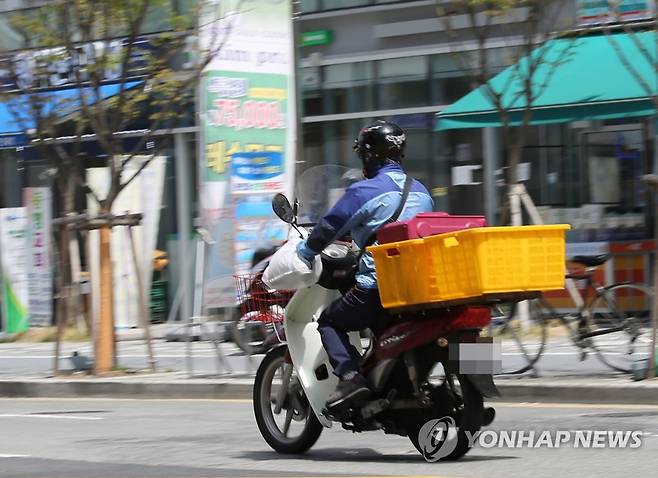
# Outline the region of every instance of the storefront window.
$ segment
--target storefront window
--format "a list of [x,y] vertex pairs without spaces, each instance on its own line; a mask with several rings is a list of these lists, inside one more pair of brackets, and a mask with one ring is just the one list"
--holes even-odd
[[337,9],[359,7],[363,6],[384,4],[393,3],[404,3],[410,1],[418,1],[416,0],[301,0],[302,6],[302,12],[308,13],[325,10],[333,10]]
[[337,9],[353,7],[361,6],[365,6],[371,3],[370,0],[323,0],[323,6],[325,10],[332,9]]
[[463,130],[453,130],[437,133],[438,147],[436,162],[442,169],[441,174],[445,174],[443,183],[434,187],[448,188],[447,192],[448,196],[446,201],[445,195],[446,191],[434,191],[437,193],[441,192],[438,208],[446,210],[452,214],[484,214],[482,138],[482,131],[475,129],[467,129]]
[[601,240],[629,240],[648,237],[645,222],[645,213],[647,190],[640,178],[647,170],[642,126],[618,128],[613,126],[597,131],[582,133],[583,149],[583,156],[581,164],[582,182],[587,189],[587,204],[583,208],[587,208],[588,214],[577,218],[578,225],[583,229],[591,229],[596,221],[599,225],[594,239]]
[[[434,103],[447,105],[451,104],[467,94],[474,88],[470,78],[478,72],[479,51],[467,51],[465,52],[447,53],[431,56],[431,71],[432,99]],[[487,76],[493,76],[506,67],[514,63],[514,49],[508,48],[495,48],[487,50]]]
[[468,59],[455,58],[449,54],[440,54],[431,57],[431,73],[432,99],[435,104],[448,105],[456,101],[468,93],[471,89],[471,85],[468,78],[469,73],[464,71],[466,63],[459,63]]
[[303,124],[304,144],[304,153],[303,162],[298,169],[299,171],[322,164],[337,164],[352,168],[362,168],[360,162],[353,151],[353,142],[362,126],[375,121],[371,118],[364,119],[320,122],[316,123],[307,123]]
[[420,181],[430,189],[432,186],[432,163],[427,153],[430,149],[431,131],[420,129],[412,130],[407,128],[406,132],[407,138],[407,145],[403,162],[405,170],[416,179]]
[[553,126],[543,126],[533,127],[529,129],[526,140],[526,146],[523,151],[521,162],[517,174],[518,180],[523,182],[534,202],[539,206],[558,206],[565,207],[567,203],[566,190],[569,179],[565,173],[566,149],[563,141],[561,124]]
[[323,83],[324,95],[324,114],[332,114],[373,110],[373,81],[374,75],[372,62],[360,62],[325,66],[323,70],[324,79]]
[[303,125],[303,149],[304,151],[303,158],[299,158],[300,162],[298,169],[301,171],[311,167],[323,164],[323,143],[324,139],[323,130],[323,123],[307,123]]
[[303,101],[303,107],[302,116],[315,116],[323,114],[323,94],[321,86],[321,71],[319,67],[308,67],[300,69],[300,81],[302,89]]
[[525,183],[528,192],[536,204],[542,206],[566,206],[565,194],[566,178],[564,172],[564,148],[558,145],[554,146],[546,145],[544,146],[527,146],[524,150],[518,172],[519,181]]
[[378,109],[389,109],[424,106],[430,105],[430,97],[428,77],[428,58],[424,56],[411,57],[382,60],[378,62]]
[[303,13],[307,13],[314,12],[320,10],[320,1],[318,0],[301,0],[301,10]]
[[339,164],[348,167],[352,167],[361,168],[361,163],[353,151],[354,140],[358,134],[360,128],[371,120],[343,120],[324,123],[325,127],[325,133],[324,156],[325,164]]
[[[519,173],[519,180],[523,182],[537,207],[545,223],[567,223],[573,227],[568,234],[569,242],[614,242],[644,239],[650,237],[647,218],[647,190],[640,177],[648,171],[643,126],[639,125],[607,126],[585,131],[572,129],[567,126],[554,125],[531,128]],[[574,138],[569,142],[569,133]]]

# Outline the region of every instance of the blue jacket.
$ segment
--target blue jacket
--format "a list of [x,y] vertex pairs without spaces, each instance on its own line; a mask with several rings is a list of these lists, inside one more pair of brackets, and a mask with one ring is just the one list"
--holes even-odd
[[[349,233],[357,245],[362,248],[366,245],[368,240],[394,213],[400,202],[406,175],[400,165],[392,163],[382,167],[373,178],[358,182],[349,187],[345,193],[316,226],[306,241],[301,243],[298,249],[299,255],[310,261],[334,240]],[[414,180],[406,204],[398,220],[409,220],[419,213],[433,210],[433,201],[427,189],[418,181]],[[377,287],[377,279],[373,260],[370,254],[363,254],[356,277],[357,284],[363,288],[372,289]]]

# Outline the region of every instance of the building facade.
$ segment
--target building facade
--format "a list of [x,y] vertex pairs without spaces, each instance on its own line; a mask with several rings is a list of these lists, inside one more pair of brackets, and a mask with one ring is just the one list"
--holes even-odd
[[[499,222],[498,212],[505,193],[503,160],[505,153],[498,129],[458,129],[442,132],[435,131],[437,114],[472,90],[468,71],[459,59],[470,59],[479,50],[476,39],[465,34],[464,18],[454,17],[450,28],[438,15],[437,6],[450,6],[450,1],[422,0],[300,0],[298,93],[302,104],[303,157],[298,158],[298,172],[322,163],[360,167],[351,146],[361,126],[378,118],[397,122],[407,131],[406,169],[429,187],[437,209],[456,214],[485,214],[491,223]],[[568,239],[572,253],[611,252],[617,256],[604,270],[605,280],[649,281],[649,254],[653,247],[653,218],[651,197],[639,178],[654,169],[654,143],[651,122],[643,118],[630,120],[585,121],[530,127],[519,175],[547,222],[572,224]],[[194,120],[194,105],[190,105],[190,117],[176,132],[178,148],[173,146],[162,153],[168,158],[158,248],[168,250],[171,258],[171,279],[177,278],[180,249],[168,240],[180,232],[188,236],[192,218],[198,216],[198,130]],[[20,149],[0,143],[0,207],[20,206],[22,187],[49,185],[48,162]],[[499,24],[500,35],[491,35],[487,43],[491,69],[501,71],[515,62],[525,13],[521,7]],[[11,13],[30,2],[0,1],[0,51],[13,52],[21,42],[8,19]],[[578,0],[564,0],[553,22],[560,30],[576,28],[581,13]],[[146,24],[145,34],[166,30],[165,16],[155,13]],[[170,5],[185,14],[193,2],[171,0]]]
[[[146,115],[138,117],[121,132],[124,151],[144,158],[157,149],[157,155],[164,158],[164,182],[162,192],[162,205],[158,207],[159,222],[156,249],[166,252],[169,259],[168,271],[155,275],[156,279],[165,278],[168,285],[167,302],[172,302],[183,276],[181,272],[182,256],[189,255],[190,246],[179,243],[179,232],[183,231],[185,237],[191,237],[194,218],[198,216],[197,198],[194,192],[198,190],[198,156],[197,129],[195,119],[196,107],[194,95],[190,95],[174,125],[170,122],[161,124],[161,129],[144,141],[145,132],[151,125]],[[0,133],[0,209],[24,206],[23,188],[50,187],[53,191],[53,217],[60,217],[63,208],[51,164],[16,131],[12,114],[4,109],[0,122],[3,129]],[[70,65],[43,64],[48,60],[38,60],[44,49],[35,44],[33,49],[25,50],[25,40],[14,27],[15,15],[27,15],[45,2],[34,0],[2,0],[0,4],[0,61],[13,61],[18,58],[30,58],[33,71],[28,71],[43,89],[54,96],[57,92],[70,90],[75,87],[75,80],[68,83],[65,78],[71,74]],[[173,0],[158,3],[144,20],[140,34],[144,44],[149,45],[149,40],[173,29],[170,20],[174,14],[184,16],[194,25],[194,2]],[[85,181],[88,169],[108,167],[107,155],[94,138],[84,139],[80,161],[76,166],[78,175]],[[80,187],[75,198],[75,209],[82,212],[88,208],[88,198]],[[79,252],[82,270],[88,270],[87,249],[80,240]],[[12,86],[11,72],[0,69],[0,82],[3,87]],[[166,314],[159,313],[158,320],[166,319]],[[140,53],[136,47],[133,53],[137,59]],[[187,266],[188,276],[194,273]],[[171,62],[180,61],[172,57]]]
[[[437,16],[437,1],[336,1],[302,1],[300,58],[303,107],[304,154],[302,168],[318,164],[335,163],[358,167],[358,161],[351,152],[351,144],[361,125],[376,119],[389,119],[408,130],[406,169],[430,188],[437,209],[456,214],[486,214],[490,222],[496,222],[505,189],[502,157],[505,153],[498,129],[459,129],[435,132],[436,114],[472,90],[464,64],[456,60],[477,53],[477,39],[456,38],[455,29],[466,28],[463,19],[453,18],[450,27]],[[614,250],[621,255],[606,268],[607,279],[648,280],[649,261],[646,249],[652,249],[652,201],[640,178],[653,169],[653,134],[647,118],[619,120],[585,121],[531,127],[518,173],[547,223],[571,223],[568,239],[571,251],[591,254]],[[519,36],[514,33],[523,26],[524,12],[519,9],[500,25],[500,36],[492,35],[488,38],[490,65],[501,70],[513,63]],[[576,28],[584,19],[583,3],[568,1],[560,5],[558,14],[551,20],[561,31]]]

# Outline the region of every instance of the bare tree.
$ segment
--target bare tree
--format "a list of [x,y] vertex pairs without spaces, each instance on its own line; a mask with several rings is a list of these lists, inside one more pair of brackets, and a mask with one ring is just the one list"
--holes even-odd
[[[561,27],[558,23],[564,2],[560,0],[458,0],[451,2],[437,2],[437,12],[453,44],[467,40],[475,41],[477,47],[472,52],[453,51],[452,56],[473,90],[479,89],[499,118],[502,138],[506,153],[505,164],[507,186],[513,188],[518,182],[518,171],[537,99],[544,93],[556,70],[570,58],[574,41],[557,50],[549,42]],[[492,45],[494,41],[505,49],[512,64],[504,82],[490,82],[500,71],[500,63],[493,60]],[[502,216],[507,217],[509,204],[505,204]]]
[[[166,133],[178,124],[187,110],[194,110],[194,89],[204,69],[219,52],[230,32],[231,19],[217,1],[198,2],[196,7],[186,12],[176,11],[173,6],[182,3],[169,0],[54,0],[46,2],[33,1],[33,8],[14,13],[9,20],[22,41],[19,50],[1,52],[2,69],[8,81],[0,91],[0,98],[12,114],[28,145],[49,162],[60,196],[63,215],[75,214],[75,195],[82,190],[95,199],[102,216],[110,217],[113,205],[121,193],[149,165],[149,158],[135,165],[140,157],[154,158],[168,145]],[[100,228],[101,248],[101,315],[99,331],[113,342],[111,263],[109,242],[111,227],[109,220],[107,227]],[[106,196],[100,197],[86,185],[83,165],[88,158],[105,157],[110,174]],[[201,45],[195,42],[201,29],[209,32],[210,40]],[[62,271],[64,285],[71,282],[69,265],[64,260]],[[112,350],[101,369],[106,370],[115,362]],[[127,141],[127,130],[138,133],[135,140]],[[66,243],[66,227],[60,240]],[[160,24],[161,28],[151,27],[153,22]],[[67,247],[60,247],[65,257]]]
[[[620,9],[621,0],[608,0],[611,15],[607,16],[614,18],[614,24],[610,23],[609,18],[601,18],[601,28],[616,53],[619,60],[651,101],[656,109],[658,109],[658,57],[656,50],[658,42],[658,0],[654,0],[653,5],[655,18],[643,23],[626,21]],[[615,35],[613,30],[624,31],[626,38],[630,38],[631,48],[625,50]],[[642,72],[642,63],[652,71],[653,75],[647,77]],[[635,63],[633,59],[639,60]]]

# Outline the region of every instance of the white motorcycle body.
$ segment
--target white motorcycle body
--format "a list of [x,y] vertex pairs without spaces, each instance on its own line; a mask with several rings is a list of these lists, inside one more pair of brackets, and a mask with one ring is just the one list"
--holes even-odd
[[[285,310],[285,320],[286,342],[296,371],[309,402],[319,421],[326,427],[331,427],[331,422],[322,413],[329,396],[337,386],[338,380],[332,372],[332,368],[317,329],[317,322],[322,312],[329,304],[340,296],[338,291],[326,289],[316,284],[322,269],[322,264],[318,256],[311,271],[296,256],[296,244],[303,240],[292,232],[287,243],[271,258],[270,263],[263,275],[263,282],[272,288],[296,288],[297,292],[292,297]],[[350,249],[344,245],[331,244],[323,252],[333,257],[346,254]],[[360,353],[362,349],[359,332],[352,332],[349,340]],[[316,370],[324,364],[326,365],[329,377],[318,381]]]
[[[297,291],[285,309],[285,325],[287,345],[296,371],[309,402],[319,421],[326,427],[331,427],[332,422],[321,413],[329,396],[334,390],[338,382],[337,377],[331,373],[332,369],[326,352],[322,344],[320,335],[317,329],[317,320],[324,309],[334,300],[339,297],[339,292],[326,289],[317,285]],[[330,376],[323,380],[318,380],[315,371],[325,363]],[[358,332],[354,332],[349,334],[351,343],[361,352],[360,336]]]

